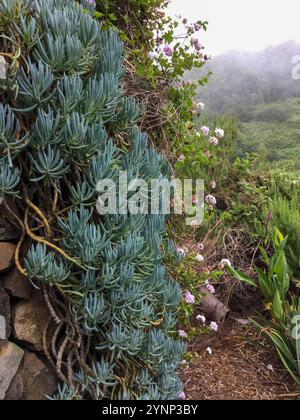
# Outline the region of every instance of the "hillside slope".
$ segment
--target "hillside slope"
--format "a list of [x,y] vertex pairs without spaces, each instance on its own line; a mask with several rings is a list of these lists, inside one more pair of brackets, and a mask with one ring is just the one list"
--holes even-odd
[[238,149],[241,155],[245,155],[248,152],[256,152],[263,153],[270,162],[282,160],[295,162],[299,161],[300,153],[300,98],[294,98],[279,103],[265,104],[258,104],[252,111],[248,121],[239,123]]
[[300,96],[300,84],[298,80],[293,80],[292,75],[293,66],[292,61],[293,57],[299,55],[300,51],[300,45],[294,41],[290,41],[277,46],[268,48],[263,51],[255,53],[232,51],[214,58],[205,66],[205,70],[194,70],[185,76],[187,80],[195,80],[206,72],[211,70],[210,82],[198,91],[198,99],[206,103],[211,112],[217,113],[235,112],[241,119],[245,118],[252,107],[260,103],[271,103],[286,100],[287,98]]

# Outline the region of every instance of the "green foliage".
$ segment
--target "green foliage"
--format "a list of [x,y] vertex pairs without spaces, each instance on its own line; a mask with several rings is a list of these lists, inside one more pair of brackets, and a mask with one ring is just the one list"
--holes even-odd
[[[109,27],[117,27],[121,32],[121,36],[126,46],[131,61],[135,66],[138,76],[143,78],[145,82],[155,86],[160,83],[162,74],[165,83],[173,80],[184,75],[185,70],[190,70],[195,67],[200,68],[203,64],[203,54],[192,50],[189,42],[184,42],[186,37],[181,34],[177,35],[180,22],[167,16],[166,11],[169,2],[165,0],[126,0],[121,2],[117,2],[110,0],[105,0],[100,2],[97,1],[97,7],[95,15],[105,22],[105,25]],[[149,57],[149,51],[158,49],[161,44],[170,45],[174,46],[174,52],[171,57],[166,57],[164,53],[158,54],[156,64]],[[207,30],[207,22],[203,21],[197,21],[201,28]],[[193,32],[190,28],[187,32],[190,36]],[[157,38],[153,36],[159,34]]]
[[289,269],[286,258],[285,251],[287,241],[276,227],[272,230],[272,242],[274,253],[270,258],[267,251],[261,248],[261,253],[267,270],[256,267],[258,277],[257,282],[241,273],[237,272],[234,268],[228,266],[228,271],[238,280],[259,287],[266,303],[265,307],[270,312],[270,319],[262,319],[261,324],[255,321],[254,323],[268,338],[277,351],[280,358],[284,366],[299,385],[300,383],[300,355],[298,326],[300,311],[300,300],[297,304],[297,298],[289,295],[290,283]]
[[[182,83],[182,77],[187,70],[203,67],[208,58],[199,43],[196,49],[193,41],[198,31],[206,31],[208,22],[200,20],[183,24],[183,18],[169,18],[167,9],[169,2],[164,0],[132,0],[118,1],[106,0],[98,1],[94,15],[100,19],[105,28],[113,28],[117,27],[125,46],[127,58],[130,62],[130,78],[134,79],[133,89],[139,93],[149,113],[149,118],[144,118],[143,123],[153,143],[164,149],[171,161],[185,143],[191,137],[190,126],[193,125],[195,105],[194,100],[196,87],[205,85],[208,79],[206,75],[198,78],[195,83],[189,84]],[[164,47],[170,48],[170,54],[165,54]]]
[[25,267],[30,279],[45,282],[43,283],[49,284],[62,283],[69,277],[70,273],[67,266],[61,261],[57,258],[53,252],[47,252],[46,246],[38,244],[36,247],[33,245],[27,256],[27,258],[25,261]]
[[264,155],[271,162],[280,162],[281,169],[283,164],[289,163],[293,164],[293,169],[298,169],[299,146],[297,140],[300,134],[298,121],[299,119],[299,99],[290,99],[283,102],[265,105],[264,104],[256,106],[252,115],[251,121],[243,122],[239,125],[238,146],[239,152],[242,156],[247,152],[258,152]]
[[16,189],[20,181],[20,174],[18,168],[12,168],[6,163],[0,163],[0,203],[4,200],[5,196],[17,196],[18,192]]
[[282,302],[286,299],[290,284],[290,280],[288,266],[285,255],[285,250],[287,238],[284,238],[278,229],[274,228],[272,235],[272,243],[274,250],[274,255],[270,258],[265,250],[261,247],[261,252],[264,262],[267,267],[267,273],[257,266],[256,269],[258,279],[256,283],[250,278],[237,271],[232,267],[228,267],[228,271],[236,277],[240,281],[259,287],[267,305],[271,304],[273,314],[278,320],[282,320],[283,314]]
[[[67,330],[73,326],[65,348],[68,354],[60,353],[57,369],[69,384],[59,387],[56,399],[177,399],[182,387],[176,371],[185,350],[185,344],[174,337],[178,309],[181,299],[181,289],[164,268],[166,228],[165,216],[118,214],[101,216],[95,211],[98,194],[95,188],[99,180],[105,178],[117,179],[120,170],[128,172],[128,182],[137,177],[142,177],[146,180],[163,176],[169,177],[169,168],[164,158],[148,145],[148,137],[137,129],[141,109],[132,98],[125,97],[123,90],[123,46],[116,32],[111,30],[103,32],[101,26],[86,9],[74,1],[60,0],[38,0],[34,3],[20,0],[5,0],[1,5],[0,31],[6,37],[0,49],[8,54],[17,47],[21,52],[17,65],[10,68],[9,81],[0,92],[4,103],[0,108],[0,200],[9,195],[16,196],[19,190],[21,208],[26,208],[22,226],[32,244],[25,260],[25,273],[33,283],[49,291],[49,296],[59,296],[53,305],[59,305],[58,314],[64,308],[69,308],[69,313],[59,323],[56,339],[60,340],[64,323]],[[74,337],[77,333],[81,338],[75,344]],[[84,1],[84,6],[91,9]]]
[[299,275],[300,267],[299,263],[300,259],[299,257],[300,235],[300,216],[299,201],[296,196],[289,200],[285,197],[279,194],[274,196],[274,197],[267,209],[265,209],[265,212],[270,211],[272,215],[272,223],[279,227],[282,233],[288,237],[287,246],[287,256],[289,264],[292,269],[295,276]]
[[[178,162],[176,168],[178,173],[182,176],[193,179],[204,179],[207,184],[212,180],[220,183],[225,186],[225,179],[227,176],[231,160],[234,155],[236,136],[236,123],[235,119],[225,117],[209,120],[204,117],[200,121],[196,121],[196,128],[190,130],[190,137],[186,138],[180,149],[184,158]],[[225,137],[219,140],[218,146],[212,145],[209,141],[210,137],[214,136],[214,129],[221,126],[225,133]],[[205,136],[199,129],[203,125],[211,127],[209,136]]]

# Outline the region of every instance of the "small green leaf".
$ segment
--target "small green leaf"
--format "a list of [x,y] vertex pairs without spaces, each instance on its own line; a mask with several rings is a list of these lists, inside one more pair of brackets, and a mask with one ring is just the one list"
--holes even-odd
[[276,318],[280,320],[282,319],[284,315],[282,303],[279,291],[277,289],[273,300],[272,311]]
[[237,270],[236,271],[233,267],[227,266],[227,269],[232,276],[233,276],[238,280],[240,281],[248,284],[255,287],[258,287],[257,282],[250,277]]

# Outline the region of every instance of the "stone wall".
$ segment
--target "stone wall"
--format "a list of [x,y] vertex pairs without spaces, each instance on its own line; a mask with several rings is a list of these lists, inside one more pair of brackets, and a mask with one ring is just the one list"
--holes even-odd
[[20,234],[5,218],[5,209],[0,205],[0,400],[41,400],[53,395],[57,387],[55,375],[47,364],[42,351],[42,340],[44,329],[50,318],[48,310],[40,290],[33,287],[27,279],[19,273],[14,264],[14,256],[17,242]]

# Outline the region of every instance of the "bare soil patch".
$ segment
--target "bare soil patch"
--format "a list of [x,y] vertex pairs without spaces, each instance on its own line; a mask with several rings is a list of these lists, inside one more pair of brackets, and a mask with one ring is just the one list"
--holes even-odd
[[[187,400],[274,400],[278,399],[289,400],[300,399],[300,387],[296,385],[292,379],[283,368],[274,351],[265,340],[252,325],[242,325],[232,317],[225,321],[217,333],[199,336],[189,347],[189,351],[193,353],[193,362],[186,367],[182,369],[181,375],[184,385]],[[206,350],[210,346],[213,352],[210,356]]]

